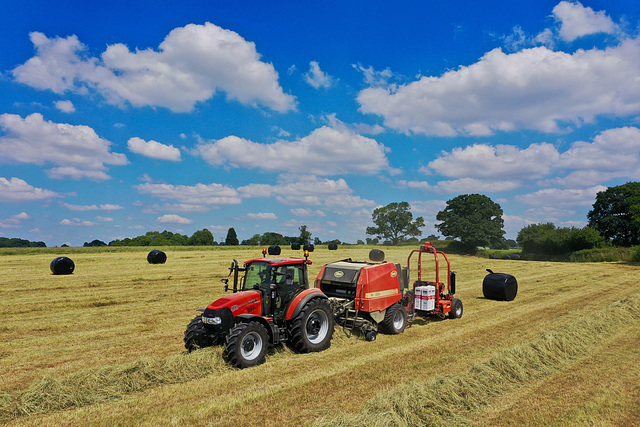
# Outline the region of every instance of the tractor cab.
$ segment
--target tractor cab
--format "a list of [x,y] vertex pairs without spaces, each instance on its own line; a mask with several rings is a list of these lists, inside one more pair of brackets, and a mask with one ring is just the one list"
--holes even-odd
[[[232,293],[251,291],[258,291],[261,310],[261,315],[279,319],[283,317],[288,306],[301,291],[309,288],[307,265],[311,263],[308,250],[304,252],[305,259],[280,257],[280,247],[272,246],[267,249],[262,249],[263,257],[246,261],[241,268],[238,261],[234,259],[229,268],[229,276],[233,275]],[[225,285],[224,290],[229,291],[229,277],[221,280]],[[244,276],[239,275],[244,272]]]
[[283,317],[285,309],[297,294],[304,289],[308,288],[307,266],[306,260],[290,258],[262,258],[246,262],[243,269],[246,275],[241,279],[240,288],[243,292],[254,290],[260,292],[260,299],[262,303],[262,313],[268,313],[277,318]]

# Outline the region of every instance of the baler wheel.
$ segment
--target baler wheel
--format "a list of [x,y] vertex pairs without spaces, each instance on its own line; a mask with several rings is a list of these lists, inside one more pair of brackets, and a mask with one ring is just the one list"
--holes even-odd
[[206,327],[202,322],[202,315],[198,315],[192,319],[184,333],[184,339],[185,347],[189,353],[190,352],[198,349],[215,345],[215,340],[209,335]]
[[269,343],[269,335],[265,327],[261,324],[257,322],[251,322],[247,323],[240,323],[233,327],[227,336],[223,357],[229,364],[240,369],[255,366],[264,363]]
[[380,324],[380,328],[383,332],[387,334],[394,335],[402,333],[406,329],[408,315],[406,309],[397,302],[387,309],[384,320]]
[[452,319],[461,318],[463,313],[463,306],[462,301],[456,298],[451,299],[451,310],[449,313],[449,318]]
[[317,352],[322,351],[330,347],[332,337],[334,330],[334,315],[330,303],[325,299],[315,298],[305,304],[298,316],[291,321],[290,332],[290,345],[294,351],[300,353]]

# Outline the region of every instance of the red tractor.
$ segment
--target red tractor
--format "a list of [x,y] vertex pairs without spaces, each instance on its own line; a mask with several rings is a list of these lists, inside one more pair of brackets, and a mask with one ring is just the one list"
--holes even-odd
[[[463,310],[462,302],[453,296],[455,292],[455,272],[451,271],[450,263],[446,255],[427,242],[418,249],[411,252],[407,261],[407,267],[384,261],[384,252],[375,249],[370,252],[370,259],[375,262],[354,261],[349,258],[323,266],[314,285],[330,298],[337,323],[348,329],[357,329],[363,332],[366,340],[375,341],[378,331],[389,334],[401,334],[409,323],[418,315],[425,316],[435,315],[443,318],[447,315],[451,318],[461,318]],[[435,282],[423,280],[423,264],[422,255],[432,253],[435,260]],[[411,285],[410,272],[411,259],[414,253],[418,253],[417,268],[417,279]],[[439,254],[443,257],[447,264],[447,273],[446,284],[440,281],[439,267]]]
[[[280,247],[271,246],[268,258],[264,249],[262,258],[248,260],[241,268],[236,260],[232,262],[229,275],[233,275],[233,293],[214,301],[189,323],[184,336],[185,347],[189,351],[213,345],[224,345],[223,357],[230,364],[240,369],[264,363],[268,347],[286,342],[294,351],[302,353],[323,351],[330,346],[334,328],[334,315],[326,295],[316,288],[309,288],[307,267],[310,263],[307,250],[304,259],[276,257],[280,254]],[[225,291],[229,290],[229,280],[224,278]]]

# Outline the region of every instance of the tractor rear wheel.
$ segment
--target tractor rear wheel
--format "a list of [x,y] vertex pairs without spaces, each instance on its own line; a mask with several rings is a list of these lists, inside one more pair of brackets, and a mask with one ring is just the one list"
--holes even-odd
[[261,324],[257,322],[251,322],[247,323],[240,323],[232,328],[226,338],[225,348],[223,352],[223,358],[231,365],[240,369],[255,366],[264,363],[269,344],[269,335],[265,327]]
[[206,326],[202,322],[202,315],[198,315],[192,319],[184,333],[184,339],[185,347],[189,353],[190,352],[202,348],[211,346],[216,344],[216,339],[209,334]]
[[405,329],[407,324],[407,317],[408,319],[406,308],[399,304],[400,303],[396,303],[387,309],[384,320],[380,324],[380,328],[383,332],[387,334],[394,335],[402,333]]
[[300,353],[317,352],[322,351],[330,347],[332,337],[334,330],[334,315],[330,303],[325,299],[315,298],[305,304],[298,316],[294,318],[290,325],[290,345],[294,351]]
[[462,301],[456,298],[451,299],[451,310],[449,313],[449,318],[452,319],[461,318],[463,313],[463,306]]

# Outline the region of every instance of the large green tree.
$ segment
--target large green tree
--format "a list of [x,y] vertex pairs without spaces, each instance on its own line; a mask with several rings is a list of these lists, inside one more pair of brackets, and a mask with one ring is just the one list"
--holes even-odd
[[602,236],[618,246],[632,246],[640,244],[640,182],[629,182],[625,184],[609,188],[606,190],[598,193],[593,208],[587,215],[590,227],[600,232]]
[[399,243],[408,236],[421,236],[420,228],[424,226],[424,221],[422,217],[418,217],[413,221],[413,215],[410,210],[410,206],[408,202],[395,202],[382,207],[378,208],[373,211],[372,218],[375,227],[367,227],[366,234],[381,237],[388,240],[394,245]]
[[505,246],[502,211],[500,205],[494,202],[488,196],[477,194],[464,194],[448,201],[444,210],[438,212],[436,219],[441,222],[434,226],[445,236],[455,238],[461,242],[462,250],[473,254],[478,246],[488,246],[496,248],[500,248]]
[[207,229],[202,229],[204,230],[199,230],[193,233],[193,234],[188,240],[188,245],[199,246],[208,246],[214,244],[214,237],[211,232]]

